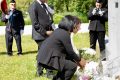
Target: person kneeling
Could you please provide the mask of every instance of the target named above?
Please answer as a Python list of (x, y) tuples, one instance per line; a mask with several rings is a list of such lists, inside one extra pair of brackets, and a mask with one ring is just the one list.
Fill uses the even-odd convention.
[(81, 22), (77, 17), (69, 15), (66, 15), (61, 21), (58, 26), (59, 28), (54, 31), (51, 35), (50, 37), (49, 37), (44, 41), (43, 42), (40, 49), (39, 48), (38, 54), (37, 63), (42, 66), (49, 69), (58, 71), (56, 75), (53, 78), (53, 80), (71, 80), (71, 79), (75, 72), (77, 68), (77, 66), (80, 66), (81, 68), (85, 68), (84, 67), (86, 63), (86, 61), (82, 58), (78, 56), (77, 55), (74, 51), (72, 46), (70, 36), (72, 32), (75, 33), (77, 33), (80, 28)]

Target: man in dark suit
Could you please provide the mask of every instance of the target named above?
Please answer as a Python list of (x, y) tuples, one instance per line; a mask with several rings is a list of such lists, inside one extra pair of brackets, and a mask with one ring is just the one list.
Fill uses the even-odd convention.
[(105, 23), (108, 19), (108, 10), (107, 9), (102, 7), (102, 0), (96, 0), (96, 7), (95, 8), (91, 8), (89, 11), (88, 15), (88, 19), (90, 20), (89, 28), (90, 32), (89, 31), (90, 37), (90, 48), (95, 49), (96, 49), (96, 41), (98, 40), (100, 48), (101, 56), (99, 57), (103, 60), (107, 59), (106, 58), (105, 53), (105, 39), (104, 41), (105, 37)]
[(13, 0), (11, 1), (10, 2), (10, 10), (9, 10), (7, 15), (3, 14), (2, 17), (2, 21), (6, 23), (6, 32), (5, 36), (6, 40), (7, 54), (10, 56), (14, 55), (12, 53), (13, 36), (15, 38), (18, 50), (18, 55), (21, 55), (22, 53), (21, 38), (21, 34), (19, 33), (23, 32), (24, 28), (24, 21), (23, 17), (22, 12), (16, 9), (16, 2)]
[[(53, 21), (51, 13), (49, 12), (45, 3), (48, 1), (46, 0), (36, 0), (30, 5), (29, 10), (29, 12), (28, 10), (32, 23), (32, 37), (38, 45), (38, 51), (40, 48), (40, 46), (43, 41), (49, 36), (51, 35), (53, 31), (52, 32), (53, 28), (52, 30), (52, 25)], [(39, 65), (37, 63), (38, 68), (37, 72), (38, 76), (39, 76), (43, 74), (43, 70), (42, 72), (43, 68)]]

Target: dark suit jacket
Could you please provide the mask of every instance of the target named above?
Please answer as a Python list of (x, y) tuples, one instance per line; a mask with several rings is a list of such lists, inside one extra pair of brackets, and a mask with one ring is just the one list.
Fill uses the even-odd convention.
[[(9, 17), (11, 18), (7, 19), (5, 18), (5, 14), (2, 14), (2, 21), (6, 23), (6, 31), (10, 31), (8, 30), (12, 31), (10, 30), (11, 28), (14, 33), (19, 33), (21, 31), (19, 30), (24, 30), (24, 25), (25, 25), (23, 17), (22, 12), (16, 9), (12, 12), (14, 13)], [(10, 11), (9, 10), (9, 12), (10, 12)]]
[(92, 8), (89, 10), (88, 17), (89, 21), (90, 19), (89, 30), (96, 31), (105, 31), (105, 23), (108, 19), (108, 10), (105, 8), (101, 8), (102, 12), (103, 10), (104, 12), (103, 16), (101, 16), (93, 15), (92, 12), (94, 8)]
[(29, 12), (28, 10), (32, 23), (32, 38), (35, 40), (43, 40), (47, 37), (49, 37), (46, 35), (46, 31), (52, 30), (51, 24), (52, 22), (49, 17), (49, 16), (46, 12), (44, 8), (35, 0), (30, 6), (29, 8)]
[(71, 43), (70, 35), (68, 31), (67, 31), (59, 28), (55, 30), (52, 35), (45, 40), (42, 44), (41, 47), (38, 52), (37, 62), (42, 64), (43, 65), (51, 68), (56, 69), (60, 71), (63, 69), (66, 57), (73, 60), (77, 62), (80, 61), (80, 57), (77, 56), (77, 55), (73, 50)]

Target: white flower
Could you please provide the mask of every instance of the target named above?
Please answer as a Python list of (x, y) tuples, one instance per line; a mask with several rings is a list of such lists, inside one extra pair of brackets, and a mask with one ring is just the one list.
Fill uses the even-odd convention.
[(98, 63), (93, 61), (92, 61), (88, 63), (87, 63), (85, 67), (84, 74), (91, 75), (99, 73), (97, 71)]
[(96, 53), (96, 51), (95, 50), (91, 48), (87, 48), (85, 52), (86, 54), (95, 55)]

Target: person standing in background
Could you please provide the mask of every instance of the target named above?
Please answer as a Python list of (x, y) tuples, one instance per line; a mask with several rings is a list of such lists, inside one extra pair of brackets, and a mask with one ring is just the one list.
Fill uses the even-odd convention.
[[(35, 0), (30, 6), (28, 10), (31, 20), (32, 24), (32, 38), (34, 39), (38, 46), (38, 50), (39, 50), (41, 45), (44, 40), (52, 34), (53, 30), (52, 26), (53, 22), (52, 14), (50, 13), (46, 5), (47, 0)], [(42, 65), (37, 64), (37, 69), (38, 67), (37, 71), (37, 75), (40, 76), (43, 74), (43, 67), (40, 66)]]
[(95, 3), (96, 7), (95, 8), (91, 8), (89, 11), (88, 15), (88, 19), (90, 20), (89, 28), (90, 42), (90, 48), (94, 49), (95, 51), (96, 47), (96, 43), (98, 39), (100, 50), (101, 55), (100, 58), (102, 60), (106, 60), (105, 47), (105, 30), (106, 32), (105, 27), (105, 23), (108, 19), (108, 10), (107, 9), (102, 7), (102, 0), (96, 0), (96, 5)]
[(16, 7), (16, 2), (13, 0), (11, 0), (10, 3), (10, 11), (9, 9), (7, 16), (6, 14), (2, 14), (2, 21), (5, 22), (6, 26), (6, 35), (5, 33), (6, 42), (7, 54), (10, 56), (14, 55), (13, 54), (12, 48), (13, 40), (13, 36), (15, 38), (17, 46), (18, 52), (17, 54), (20, 55), (22, 55), (22, 51), (21, 38), (21, 34), (23, 33), (24, 29), (24, 24), (25, 26), (23, 16), (21, 11), (17, 10)]

